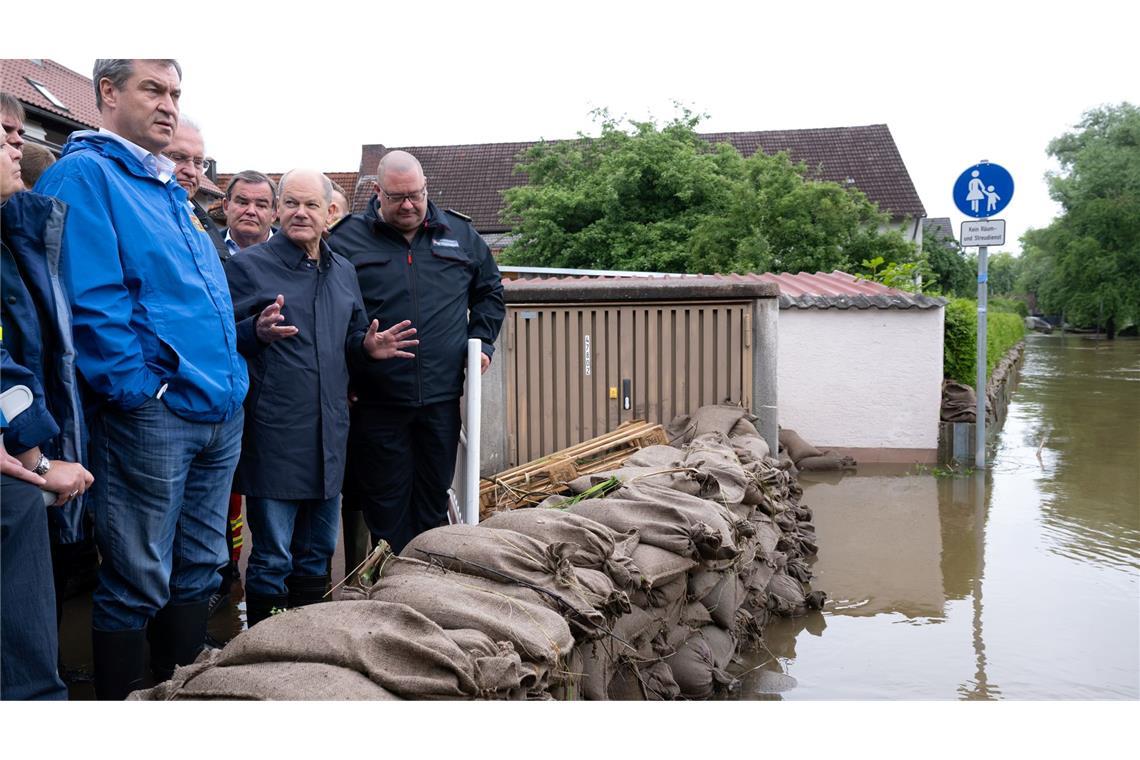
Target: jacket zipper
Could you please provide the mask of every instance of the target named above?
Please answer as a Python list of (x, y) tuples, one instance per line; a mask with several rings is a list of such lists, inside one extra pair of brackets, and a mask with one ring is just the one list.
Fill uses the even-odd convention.
[[(418, 294), (416, 287), (416, 273), (413, 262), (412, 247), (412, 243), (408, 244), (407, 258), (410, 286), (413, 303), (413, 312), (415, 316), (415, 325), (419, 324)], [(416, 358), (412, 360), (415, 364), (417, 385), (418, 403), (423, 406), (423, 398), (422, 369), (420, 362), (420, 353), (416, 352)]]

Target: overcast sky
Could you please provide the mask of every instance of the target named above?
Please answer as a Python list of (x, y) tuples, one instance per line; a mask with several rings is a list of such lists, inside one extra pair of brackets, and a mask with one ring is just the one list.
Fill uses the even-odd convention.
[(1015, 177), (1015, 195), (1001, 217), (1007, 220), (1007, 250), (1020, 251), (1017, 239), (1026, 228), (1046, 226), (1058, 211), (1048, 196), (1043, 174), (1054, 166), (1044, 152), (1049, 141), (1074, 126), (1089, 107), (1128, 100), (1140, 104), (1135, 12), (1102, 0), (1037, 4), (847, 2), (711, 4), (582, 0), (571, 3), (395, 3), (299, 5), (215, 4), (198, 19), (184, 11), (159, 20), (151, 3), (127, 3), (109, 43), (73, 16), (59, 38), (38, 39), (39, 47), (6, 54), (52, 58), (89, 76), (94, 56), (108, 48), (178, 58), (184, 70), (182, 110), (202, 124), (208, 149), (225, 172), (251, 168), (274, 172), (305, 165), (328, 171), (357, 171), (361, 144), (420, 145), (558, 139), (593, 130), (590, 109), (607, 106), (614, 115), (670, 117), (675, 99), (709, 116), (701, 131), (758, 130), (888, 124), (929, 216), (962, 221), (949, 193), (958, 174), (981, 158), (1004, 165)]

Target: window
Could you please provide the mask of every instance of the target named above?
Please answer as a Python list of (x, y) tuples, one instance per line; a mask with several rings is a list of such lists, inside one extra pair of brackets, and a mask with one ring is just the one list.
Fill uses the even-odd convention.
[(30, 78), (24, 77), (36, 90), (55, 106), (63, 110), (69, 111), (70, 109), (43, 84)]

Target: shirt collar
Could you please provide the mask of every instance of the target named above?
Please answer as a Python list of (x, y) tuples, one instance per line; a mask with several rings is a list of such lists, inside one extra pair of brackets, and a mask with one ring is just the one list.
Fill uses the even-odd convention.
[[(243, 250), (231, 237), (229, 228), (227, 230), (224, 239), (225, 244), (227, 248), (232, 254), (236, 254)], [(272, 239), (276, 232), (271, 226), (267, 240)]]
[(151, 176), (156, 178), (165, 184), (174, 176), (175, 164), (165, 156), (153, 154), (129, 140), (104, 128), (100, 128), (98, 132), (115, 140), (121, 144), (133, 155), (137, 158)]
[[(269, 246), (270, 250), (274, 251), (284, 264), (294, 269), (301, 269), (308, 259), (307, 253), (285, 235), (273, 239)], [(331, 250), (323, 238), (320, 241), (320, 257), (316, 264), (320, 270), (327, 270), (331, 263)]]

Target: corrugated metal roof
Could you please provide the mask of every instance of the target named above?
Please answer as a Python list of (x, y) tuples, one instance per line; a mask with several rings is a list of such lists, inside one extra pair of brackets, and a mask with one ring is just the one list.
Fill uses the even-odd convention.
[(658, 281), (664, 277), (726, 284), (775, 283), (780, 289), (780, 309), (918, 309), (922, 310), (945, 307), (945, 299), (898, 290), (839, 271), (810, 273), (718, 274), (713, 275), (622, 273), (587, 270), (553, 270), (560, 273), (578, 271), (576, 275), (551, 276), (552, 272), (526, 270), (537, 268), (505, 267), (506, 271), (514, 277), (503, 279), (505, 288), (520, 287), (522, 282), (528, 287), (566, 288), (577, 282), (587, 282), (608, 279)]

